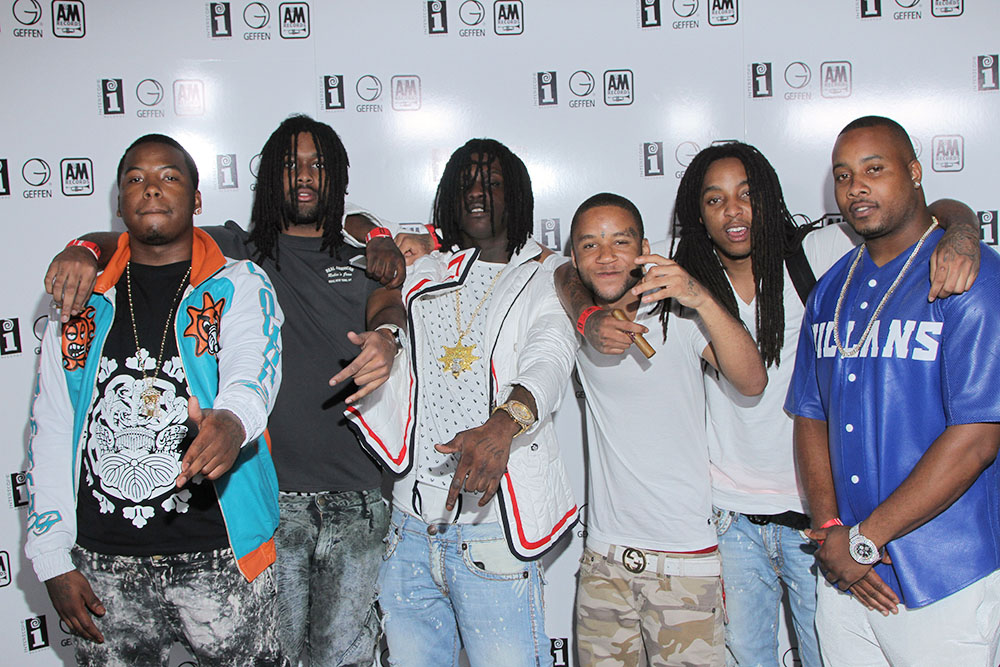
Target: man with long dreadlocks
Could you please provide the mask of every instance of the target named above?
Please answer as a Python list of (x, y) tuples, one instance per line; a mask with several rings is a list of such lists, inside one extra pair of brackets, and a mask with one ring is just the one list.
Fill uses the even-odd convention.
[[(292, 116), (280, 124), (263, 147), (249, 235), (231, 220), (225, 227), (204, 227), (229, 257), (254, 259), (271, 278), (285, 317), (283, 368), (287, 382), (277, 397), (268, 427), (279, 484), (281, 519), (276, 535), (281, 645), (293, 663), (304, 650), (312, 664), (334, 665), (371, 661), (380, 630), (374, 602), (374, 586), (389, 514), (381, 496), (381, 470), (361, 448), (343, 416), (343, 408), (384, 381), (398, 348), (395, 333), (404, 322), (396, 291), (381, 287), (348, 262), (354, 251), (341, 242), (348, 177), (348, 155), (335, 130), (306, 116)], [(391, 287), (400, 284), (405, 270), (402, 257), (385, 231), (379, 229), (368, 233), (367, 257), (369, 270)], [(46, 283), (65, 302), (64, 317), (68, 316), (75, 297), (62, 293), (78, 280), (55, 259)], [(367, 217), (348, 215), (345, 222), (355, 237), (364, 238), (373, 225)], [(94, 266), (93, 257), (84, 249), (83, 267)], [(352, 379), (358, 390), (353, 394), (349, 386), (334, 386)], [(104, 245), (104, 234), (85, 237)]]
[(577, 508), (558, 450), (552, 419), (569, 377), (577, 342), (555, 295), (547, 253), (529, 237), (533, 226), (533, 197), (527, 169), (521, 160), (497, 140), (473, 139), (454, 152), (445, 167), (434, 202), (434, 224), (441, 233), (443, 249), (420, 258), (412, 265), (403, 288), (409, 332), (404, 363), (395, 364), (390, 381), (348, 411), (367, 447), (401, 478), (394, 484), (391, 528), (385, 560), (379, 575), (380, 599), (390, 654), (396, 665), (457, 665), (462, 644), (472, 665), (552, 665), (544, 627), (539, 559), (576, 520)]
[[(769, 372), (768, 387), (760, 397), (746, 398), (723, 376), (709, 371), (705, 376), (712, 487), (727, 596), (727, 645), (731, 661), (742, 665), (778, 665), (778, 610), (783, 584), (788, 588), (800, 659), (805, 666), (820, 665), (814, 627), (815, 591), (812, 546), (800, 531), (810, 525), (797, 480), (792, 449), (792, 420), (781, 410), (793, 366), (780, 360), (793, 358), (805, 297), (815, 280), (852, 246), (852, 239), (840, 225), (816, 229), (796, 227), (786, 207), (777, 175), (762, 154), (750, 145), (734, 142), (707, 148), (692, 160), (678, 188), (674, 237), (679, 240), (673, 259), (711, 292), (734, 317), (739, 317), (754, 336)], [(968, 288), (978, 262), (976, 216), (963, 205), (943, 199), (932, 206), (942, 220), (952, 220), (952, 229), (935, 254), (931, 296), (940, 297)], [(585, 336), (592, 346), (608, 354), (619, 354), (632, 343), (628, 335), (647, 331), (633, 322), (619, 322), (601, 310), (586, 320)], [(669, 295), (660, 290), (670, 282), (648, 275), (637, 288), (661, 299)], [(579, 314), (589, 303), (577, 287), (569, 311)], [(663, 310), (665, 331), (669, 311)], [(761, 614), (761, 609), (775, 610), (773, 614)]]

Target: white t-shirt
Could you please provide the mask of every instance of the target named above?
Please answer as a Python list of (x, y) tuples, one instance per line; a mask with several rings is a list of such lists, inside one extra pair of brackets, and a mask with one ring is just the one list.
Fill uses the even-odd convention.
[[(700, 328), (700, 321), (670, 314), (667, 341), (663, 342), (662, 325), (650, 306), (641, 306), (635, 320), (651, 330), (645, 337), (658, 353), (648, 361), (634, 345), (623, 355), (603, 355), (584, 342), (577, 354), (577, 367), (586, 394), (589, 465), (587, 520), (587, 537), (606, 543), (663, 551), (694, 551), (717, 545), (712, 515), (708, 452), (704, 425), (705, 409), (700, 356), (709, 342)], [(665, 253), (666, 248), (654, 248), (654, 252)]]
[[(717, 507), (746, 514), (779, 514), (789, 510), (804, 512), (804, 494), (797, 485), (793, 447), (793, 419), (782, 409), (794, 367), (795, 356), (804, 306), (785, 268), (784, 276), (784, 294), (785, 328), (779, 366), (772, 365), (768, 370), (769, 381), (763, 394), (753, 397), (742, 396), (723, 376), (711, 370), (705, 374), (705, 391), (708, 408), (707, 424), (712, 478), (713, 502)], [(817, 281), (841, 257), (855, 246), (847, 225), (834, 225), (817, 229), (806, 236), (803, 242), (804, 251)], [(755, 339), (756, 333), (756, 302), (744, 303), (738, 295), (736, 299), (740, 316)]]

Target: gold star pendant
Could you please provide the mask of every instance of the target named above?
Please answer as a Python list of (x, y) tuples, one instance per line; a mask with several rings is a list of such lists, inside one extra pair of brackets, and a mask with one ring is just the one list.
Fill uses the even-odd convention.
[(462, 340), (460, 338), (455, 347), (443, 346), (445, 354), (437, 360), (443, 363), (443, 373), (451, 372), (455, 378), (458, 378), (463, 371), (470, 370), (474, 361), (481, 359), (472, 353), (476, 345), (467, 346), (462, 344)]

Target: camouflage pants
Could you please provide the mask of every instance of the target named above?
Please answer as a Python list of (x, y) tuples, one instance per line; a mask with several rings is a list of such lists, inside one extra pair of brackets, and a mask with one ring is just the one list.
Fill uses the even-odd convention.
[(198, 665), (273, 667), (286, 664), (280, 656), (278, 643), (275, 582), (270, 567), (249, 583), (239, 571), (231, 550), (227, 548), (209, 552), (145, 557), (98, 554), (76, 547), (72, 551), (73, 560), (107, 610), (103, 617), (93, 617), (105, 638), (103, 645), (76, 637), (76, 660), (79, 665), (122, 667), (166, 665), (172, 644), (179, 641), (197, 659)]
[[(717, 556), (677, 557), (657, 558), (657, 552), (625, 550), (629, 570), (623, 564), (622, 558), (613, 559), (586, 548), (581, 561), (576, 606), (576, 631), (580, 665), (620, 665), (630, 667), (673, 665), (725, 665), (722, 587), (720, 576), (680, 576), (657, 573), (670, 570), (670, 563), (717, 560)], [(616, 554), (624, 551), (617, 547)]]

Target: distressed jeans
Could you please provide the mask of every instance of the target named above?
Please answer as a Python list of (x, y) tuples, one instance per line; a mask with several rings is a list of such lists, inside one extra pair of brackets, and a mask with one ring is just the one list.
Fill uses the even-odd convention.
[(772, 667), (792, 664), (791, 659), (778, 654), (779, 610), (783, 593), (782, 582), (787, 587), (792, 615), (792, 622), (798, 642), (797, 654), (802, 667), (820, 667), (820, 659), (815, 627), (816, 585), (815, 546), (797, 530), (776, 524), (758, 525), (752, 523), (743, 515), (726, 510), (715, 509), (728, 621), (726, 627), (726, 640), (729, 664), (744, 667)]
[(405, 667), (458, 665), (460, 648), (464, 645), (471, 667), (552, 666), (552, 659), (544, 626), (541, 567), (538, 561), (523, 562), (511, 553), (500, 524), (429, 524), (393, 508), (384, 560), (379, 575), (380, 600), (389, 650), (389, 664)]
[(296, 665), (299, 657), (308, 657), (308, 664), (326, 667), (372, 663), (379, 634), (379, 620), (375, 605), (375, 584), (388, 522), (388, 510), (378, 488), (365, 491), (329, 492), (305, 495), (283, 494), (279, 495), (280, 521), (276, 534), (278, 601), (281, 643), (285, 655)]
[(103, 645), (76, 637), (76, 660), (79, 665), (117, 667), (167, 665), (171, 646), (178, 641), (195, 657), (201, 667), (238, 665), (266, 667), (283, 664), (278, 644), (275, 584), (270, 567), (249, 583), (241, 573), (230, 548), (208, 552), (159, 556), (124, 556), (99, 554), (74, 546), (72, 557), (76, 568), (84, 575), (107, 610), (103, 617), (93, 617), (105, 638)]

